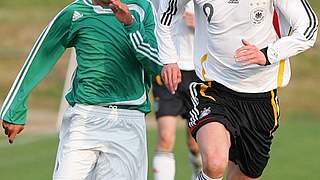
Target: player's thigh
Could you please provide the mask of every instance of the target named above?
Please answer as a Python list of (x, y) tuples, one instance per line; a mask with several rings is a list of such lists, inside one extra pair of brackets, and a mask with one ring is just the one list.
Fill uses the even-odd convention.
[[(128, 160), (131, 158), (125, 158), (125, 156), (121, 155), (120, 157), (118, 153), (102, 153), (99, 158), (94, 172), (92, 178), (92, 180), (110, 180), (114, 179), (119, 180), (147, 180), (147, 164), (145, 159), (145, 163), (137, 163), (138, 159), (134, 160), (135, 159)], [(134, 162), (137, 164), (136, 166), (131, 163), (128, 162)], [(141, 162), (141, 157), (140, 160)]]
[(228, 161), (229, 157), (229, 151), (231, 144), (230, 139), (230, 135), (228, 131), (224, 126), (224, 125), (219, 122), (211, 122), (209, 123), (204, 125), (198, 130), (197, 135), (197, 142), (198, 142), (201, 155), (204, 169), (211, 170), (213, 169), (211, 168), (226, 168), (227, 166)]
[(192, 83), (190, 86), (190, 94), (192, 94), (192, 100), (194, 104), (194, 108), (190, 112), (191, 117), (188, 124), (192, 135), (197, 141), (202, 155), (205, 156), (202, 158), (206, 159), (206, 156), (214, 154), (218, 154), (221, 156), (226, 156), (228, 153), (231, 145), (230, 136), (230, 132), (232, 127), (226, 118), (225, 105), (215, 92), (217, 91), (205, 91), (212, 86), (207, 83)]
[(146, 132), (145, 125), (143, 125), (144, 121), (139, 122), (133, 122), (137, 120), (130, 121), (129, 119), (122, 122), (117, 129), (116, 134), (111, 132), (110, 135), (113, 135), (111, 140), (105, 144), (106, 149), (100, 155), (95, 170), (95, 180), (107, 180), (111, 179), (124, 180), (147, 180), (147, 151)]
[(97, 160), (99, 153), (98, 151), (90, 150), (74, 150), (72, 151), (66, 152), (62, 151), (58, 152), (56, 166), (54, 172), (53, 179), (56, 180), (90, 180), (91, 175), (97, 161)]
[(229, 149), (231, 144), (230, 137), (230, 135), (228, 131), (224, 126), (224, 125), (219, 122), (211, 122), (205, 125), (204, 125), (198, 130), (197, 135), (197, 141), (202, 151), (224, 151)]

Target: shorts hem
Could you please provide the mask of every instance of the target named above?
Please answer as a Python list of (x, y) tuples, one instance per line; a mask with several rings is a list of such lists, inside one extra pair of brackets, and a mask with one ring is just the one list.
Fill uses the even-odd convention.
[(216, 122), (222, 124), (230, 134), (230, 137), (231, 145), (234, 145), (235, 143), (235, 135), (233, 131), (228, 126), (224, 121), (217, 119), (213, 117), (204, 117), (201, 121), (200, 119), (200, 123), (196, 125), (196, 127), (192, 128), (194, 129), (190, 128), (190, 131), (194, 139), (197, 141), (196, 137), (197, 135), (198, 130), (205, 125), (209, 123)]
[(157, 120), (162, 117), (167, 116), (172, 116), (176, 117), (179, 116), (183, 116), (181, 114), (177, 113), (167, 113), (157, 114), (156, 112), (156, 120)]
[(254, 174), (248, 173), (244, 170), (243, 169), (236, 160), (236, 158), (230, 158), (229, 156), (229, 160), (236, 164), (239, 168), (242, 173), (246, 176), (254, 179), (261, 177), (262, 173), (258, 174)]

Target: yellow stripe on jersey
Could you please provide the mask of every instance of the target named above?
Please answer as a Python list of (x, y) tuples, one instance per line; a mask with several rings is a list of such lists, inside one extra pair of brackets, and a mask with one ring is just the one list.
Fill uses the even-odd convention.
[(200, 90), (200, 95), (204, 97), (206, 97), (214, 101), (216, 101), (215, 98), (211, 97), (213, 96), (206, 95), (206, 93), (205, 93), (208, 88), (211, 87), (212, 82), (210, 80), (208, 83), (208, 85), (207, 85), (203, 83), (201, 83)]
[(162, 76), (158, 75), (155, 77), (156, 83), (160, 86), (164, 85), (163, 84), (162, 79), (161, 81), (161, 77)]
[(278, 107), (275, 97), (276, 99), (275, 94), (273, 89), (271, 92), (271, 103), (273, 108), (274, 118), (274, 127), (271, 129), (270, 134), (271, 136), (272, 134), (277, 127), (278, 125)]
[(285, 64), (285, 60), (281, 60), (279, 64), (278, 78), (277, 81), (277, 87), (282, 87), (283, 78), (284, 74)]
[(209, 81), (208, 80), (206, 77), (206, 73), (204, 67), (203, 63), (204, 65), (204, 61), (205, 63), (208, 59), (208, 54), (203, 55), (200, 59), (201, 64), (202, 68), (202, 69), (201, 73), (203, 78), (204, 78), (205, 81)]

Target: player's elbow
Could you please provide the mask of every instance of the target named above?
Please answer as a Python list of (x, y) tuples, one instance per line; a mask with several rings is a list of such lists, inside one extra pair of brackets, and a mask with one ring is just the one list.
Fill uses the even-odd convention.
[[(317, 37), (318, 29), (318, 23), (312, 31), (311, 32), (310, 28), (304, 31), (301, 32), (297, 31), (293, 33), (296, 38), (300, 43), (299, 42), (300, 46), (299, 48), (302, 52), (304, 51), (311, 48), (315, 45)], [(309, 33), (306, 33), (307, 31), (308, 30)]]
[(305, 42), (306, 46), (306, 49), (312, 48), (315, 44), (316, 42), (318, 31), (318, 25), (316, 29), (317, 30), (315, 30), (313, 35), (309, 37), (306, 37), (305, 41), (306, 43)]
[(318, 23), (317, 26), (315, 27), (317, 27), (315, 32), (313, 36), (310, 40), (311, 47), (313, 47), (316, 41), (318, 32)]
[(316, 19), (313, 23), (313, 25), (312, 25), (307, 28), (306, 29), (302, 35), (303, 35), (304, 39), (305, 43), (306, 41), (306, 45), (308, 48), (306, 49), (313, 47), (315, 44), (317, 38), (318, 30), (318, 20), (316, 17)]

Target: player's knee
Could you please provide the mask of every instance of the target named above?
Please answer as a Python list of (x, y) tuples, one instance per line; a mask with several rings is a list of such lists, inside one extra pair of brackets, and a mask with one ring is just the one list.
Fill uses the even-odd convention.
[(173, 135), (168, 133), (164, 133), (160, 135), (158, 145), (158, 149), (162, 151), (172, 151), (174, 145), (175, 139), (175, 135)]
[(224, 156), (220, 156), (212, 153), (209, 153), (205, 155), (203, 159), (203, 167), (205, 172), (211, 177), (222, 177), (224, 174), (225, 169), (227, 168), (228, 162), (228, 158)]
[(189, 150), (192, 155), (197, 156), (199, 153), (200, 155), (199, 149), (194, 147), (189, 147)]

